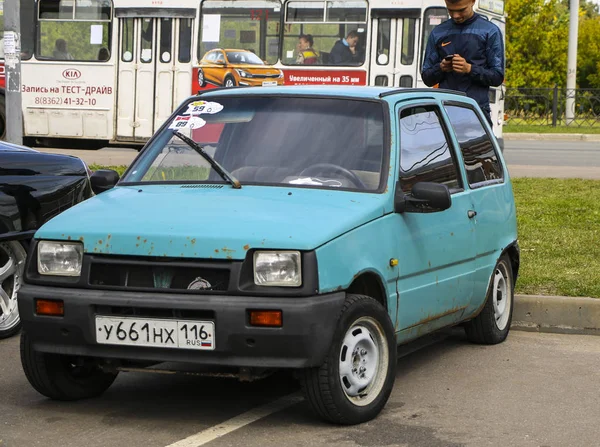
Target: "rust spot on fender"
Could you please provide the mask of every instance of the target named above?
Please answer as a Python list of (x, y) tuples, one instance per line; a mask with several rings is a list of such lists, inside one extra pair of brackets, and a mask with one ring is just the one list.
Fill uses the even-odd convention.
[(215, 253), (219, 253), (219, 249), (215, 249), (215, 251), (214, 249)]
[(103, 243), (103, 241), (102, 240), (98, 240), (98, 245), (102, 245)]
[(143, 243), (147, 243), (147, 239), (144, 239)]
[(140, 240), (142, 238), (139, 236), (138, 235), (137, 240)]
[(412, 326), (410, 327), (413, 327), (421, 325), (426, 324), (439, 319), (464, 310), (468, 306), (457, 306), (445, 312), (439, 314), (429, 315)]
[(82, 236), (78, 238), (80, 239), (79, 240), (82, 242), (84, 241), (84, 237)]
[(245, 244), (243, 248), (245, 251), (249, 250), (250, 246), (247, 244), (246, 245)]
[(191, 243), (192, 245), (196, 243), (196, 239), (194, 237), (192, 240), (191, 238)]
[(72, 240), (71, 236), (69, 236), (68, 235), (67, 240)]

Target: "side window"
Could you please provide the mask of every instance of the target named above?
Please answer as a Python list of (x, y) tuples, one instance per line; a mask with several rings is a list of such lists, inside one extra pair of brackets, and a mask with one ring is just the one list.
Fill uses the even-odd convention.
[(400, 113), (400, 160), (401, 176), (400, 181), (402, 189), (405, 193), (409, 193), (415, 183), (424, 181), (445, 184), (450, 190), (461, 188), (457, 167), (452, 155), (452, 151), (441, 123), (439, 109), (435, 106), (419, 106), (403, 109)]
[(219, 52), (220, 53), (216, 53), (216, 56), (215, 61), (218, 62), (225, 62), (225, 58), (223, 53)]
[(463, 157), (467, 174), (467, 180), (471, 186), (480, 183), (494, 180), (503, 179), (503, 169), (490, 137), (485, 130), (480, 120), (474, 110), (465, 107), (453, 106), (449, 105), (445, 107), (459, 143)]

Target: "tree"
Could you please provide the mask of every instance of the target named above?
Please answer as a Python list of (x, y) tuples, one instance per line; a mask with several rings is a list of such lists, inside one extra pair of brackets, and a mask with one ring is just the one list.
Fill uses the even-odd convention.
[[(555, 84), (565, 88), (568, 56), (569, 10), (569, 0), (506, 0), (507, 17), (507, 38), (506, 53), (507, 63), (506, 84), (510, 87), (551, 87)], [(578, 45), (578, 68), (577, 85), (582, 88), (600, 88), (600, 44), (597, 39), (600, 34), (600, 15), (598, 6), (588, 0), (581, 0)]]

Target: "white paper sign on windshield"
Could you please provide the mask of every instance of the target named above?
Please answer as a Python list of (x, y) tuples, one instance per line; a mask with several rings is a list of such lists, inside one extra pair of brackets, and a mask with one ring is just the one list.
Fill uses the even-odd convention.
[(186, 129), (195, 129), (203, 127), (207, 123), (202, 119), (195, 116), (177, 116), (172, 122), (169, 126), (169, 129), (177, 130)]
[(223, 110), (223, 106), (220, 104), (215, 102), (201, 101), (195, 101), (188, 105), (188, 110), (183, 115), (187, 115), (215, 114)]

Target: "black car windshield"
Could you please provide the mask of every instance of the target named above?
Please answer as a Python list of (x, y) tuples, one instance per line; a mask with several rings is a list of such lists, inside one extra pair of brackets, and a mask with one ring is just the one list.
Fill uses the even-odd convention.
[(137, 160), (123, 179), (122, 183), (226, 183), (223, 179), (199, 153), (174, 134), (177, 130), (197, 143), (227, 171), (244, 185), (270, 185), (303, 186), (332, 189), (346, 189), (364, 191), (376, 191), (380, 187), (386, 154), (384, 132), (384, 108), (381, 102), (351, 99), (338, 99), (321, 97), (269, 96), (211, 97), (207, 100), (191, 100), (176, 114), (171, 117), (169, 123)]
[(227, 57), (228, 61), (233, 64), (244, 64), (261, 65), (265, 65), (263, 61), (257, 56), (253, 53), (248, 51), (227, 51)]

